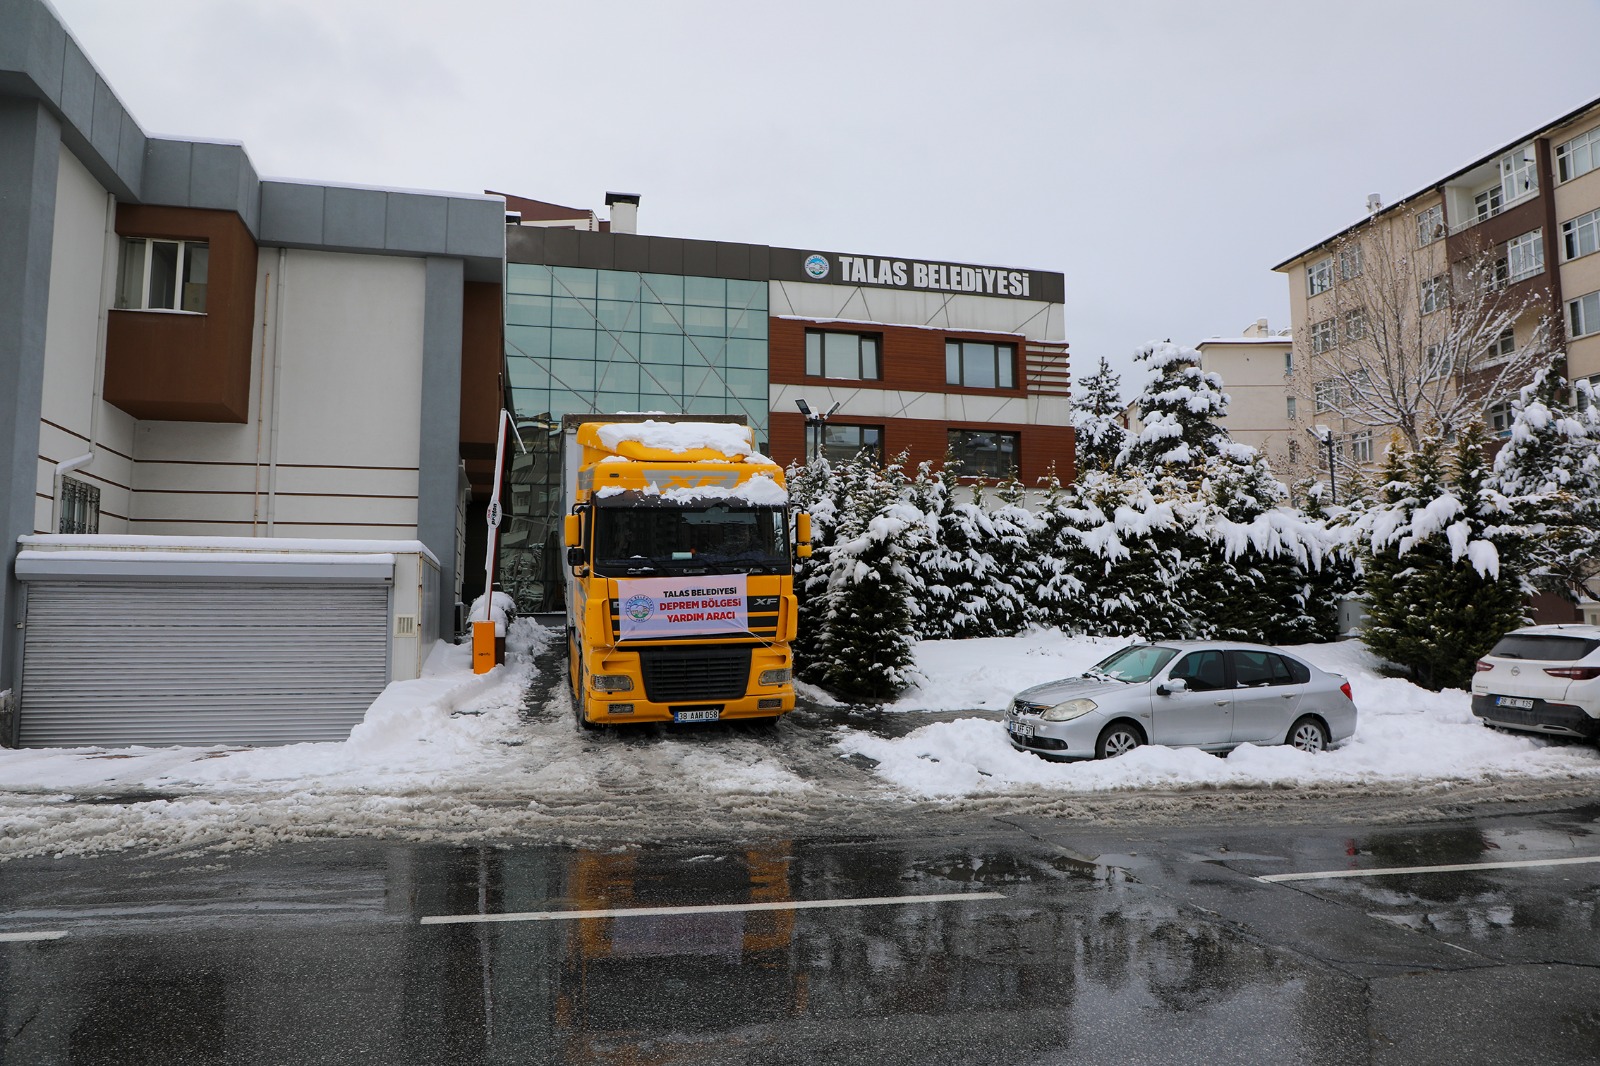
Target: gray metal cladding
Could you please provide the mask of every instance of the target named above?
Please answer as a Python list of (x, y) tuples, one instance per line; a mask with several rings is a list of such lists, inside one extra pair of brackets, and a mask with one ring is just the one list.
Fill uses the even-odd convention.
[(389, 589), (383, 584), (297, 584), (154, 581), (37, 581), (29, 584), (19, 720), (21, 746), (264, 744), (344, 740), (388, 681)]

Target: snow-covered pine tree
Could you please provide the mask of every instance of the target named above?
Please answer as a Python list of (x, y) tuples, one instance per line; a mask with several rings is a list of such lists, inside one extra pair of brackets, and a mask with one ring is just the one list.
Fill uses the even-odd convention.
[(1031, 534), (1031, 556), (1039, 577), (1030, 600), (1029, 622), (1041, 626), (1057, 627), (1070, 632), (1075, 631), (1081, 621), (1079, 603), (1087, 587), (1080, 572), (1081, 564), (1086, 560), (1082, 543), (1074, 534), (1071, 517), (1078, 509), (1077, 485), (1063, 486), (1053, 466), (1044, 479), (1045, 491)]
[(1511, 562), (1502, 558), (1496, 538), (1502, 536), (1508, 506), (1489, 482), (1485, 434), (1478, 424), (1459, 434), (1452, 463), (1447, 464), (1442, 441), (1426, 437), (1419, 451), (1408, 456), (1392, 451), (1385, 468), (1381, 502), (1361, 518), (1369, 541), (1366, 580), (1371, 618), (1365, 634), (1368, 645), (1378, 654), (1407, 669), (1416, 682), (1432, 690), (1469, 685), (1475, 662), (1506, 632), (1521, 622), (1524, 584)]
[(1073, 400), (1070, 422), (1075, 432), (1076, 464), (1079, 471), (1113, 467), (1129, 434), (1120, 420), (1123, 406), (1120, 396), (1120, 379), (1103, 355), (1094, 372), (1077, 380), (1077, 395)]
[(996, 635), (994, 616), (996, 591), (1004, 587), (1001, 606), (1007, 606), (1013, 593), (992, 553), (1000, 534), (982, 503), (982, 487), (975, 489), (973, 502), (961, 502), (957, 496), (958, 469), (948, 459), (938, 471), (921, 470), (910, 496), (920, 511), (931, 516), (937, 529), (917, 561), (925, 587), (924, 612), (918, 630), (926, 639), (957, 639)]
[(1076, 485), (1076, 501), (1068, 501), (1061, 511), (1066, 526), (1061, 545), (1070, 570), (1084, 585), (1069, 630), (1078, 633), (1172, 639), (1192, 635), (1193, 621), (1187, 594), (1193, 563), (1182, 550), (1183, 533), (1175, 505), (1166, 491), (1159, 498), (1145, 475), (1136, 470), (1088, 471)]
[(913, 648), (915, 643), (909, 599), (926, 518), (903, 497), (895, 481), (867, 456), (841, 465), (837, 517), (826, 561), (826, 591), (814, 600), (820, 610), (815, 658), (809, 665), (809, 679), (841, 695), (872, 700), (889, 699), (905, 688), (913, 677)]
[(1138, 433), (1128, 437), (1117, 458), (1117, 466), (1132, 466), (1147, 471), (1189, 468), (1203, 464), (1210, 457), (1233, 459), (1248, 458), (1231, 442), (1219, 421), (1225, 417), (1228, 399), (1222, 390), (1222, 378), (1200, 368), (1200, 356), (1197, 351), (1166, 342), (1149, 344), (1135, 356), (1135, 365), (1149, 378), (1136, 404), (1142, 427)]
[(1567, 403), (1568, 383), (1549, 370), (1541, 371), (1512, 404), (1513, 418), (1508, 442), (1494, 458), (1494, 487), (1510, 501), (1513, 522), (1519, 529), (1534, 587), (1573, 600), (1584, 594), (1589, 581), (1600, 575), (1600, 413), (1587, 381), (1579, 382), (1580, 410)]
[(810, 677), (826, 654), (823, 645), (827, 637), (825, 605), (831, 551), (839, 516), (840, 484), (833, 465), (820, 456), (815, 462), (789, 468), (786, 479), (794, 509), (811, 514), (812, 556), (798, 564), (793, 585), (798, 605), (797, 635), (793, 647), (796, 676)]
[(1014, 475), (998, 486), (988, 513), (994, 532), (990, 554), (996, 565), (995, 575), (988, 589), (988, 621), (991, 635), (1013, 635), (1025, 629), (1035, 611), (1031, 601), (1040, 584), (1042, 567), (1033, 550), (1033, 536), (1040, 519), (1026, 506), (1026, 490)]

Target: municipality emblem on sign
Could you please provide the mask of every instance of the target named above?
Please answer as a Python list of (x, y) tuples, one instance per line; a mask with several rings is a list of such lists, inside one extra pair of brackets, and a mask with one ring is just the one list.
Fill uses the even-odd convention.
[(820, 280), (828, 276), (830, 268), (827, 258), (820, 254), (811, 254), (804, 262), (804, 269), (808, 276), (814, 279)]
[(628, 616), (635, 621), (640, 622), (648, 620), (654, 612), (654, 602), (651, 596), (637, 595), (627, 599), (623, 605), (623, 609)]

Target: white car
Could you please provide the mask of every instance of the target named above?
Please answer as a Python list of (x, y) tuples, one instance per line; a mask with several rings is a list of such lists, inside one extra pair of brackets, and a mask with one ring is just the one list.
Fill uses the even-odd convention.
[(1473, 713), (1488, 726), (1517, 731), (1600, 740), (1600, 626), (1573, 624), (1527, 626), (1507, 634), (1478, 662), (1471, 687)]
[(1145, 744), (1195, 747), (1223, 753), (1241, 744), (1286, 744), (1315, 753), (1354, 734), (1357, 714), (1346, 678), (1323, 671), (1276, 647), (1219, 641), (1174, 641), (1130, 646), (1105, 659), (1083, 675), (1035, 686), (1016, 695), (1004, 720), (1012, 747), (1050, 758), (1109, 758)]

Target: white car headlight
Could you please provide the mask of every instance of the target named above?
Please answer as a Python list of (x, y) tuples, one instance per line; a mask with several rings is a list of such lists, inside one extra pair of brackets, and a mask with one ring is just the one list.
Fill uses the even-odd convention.
[(1044, 711), (1041, 717), (1047, 721), (1057, 722), (1075, 719), (1087, 714), (1096, 709), (1097, 705), (1093, 700), (1085, 698), (1077, 698), (1053, 706)]

